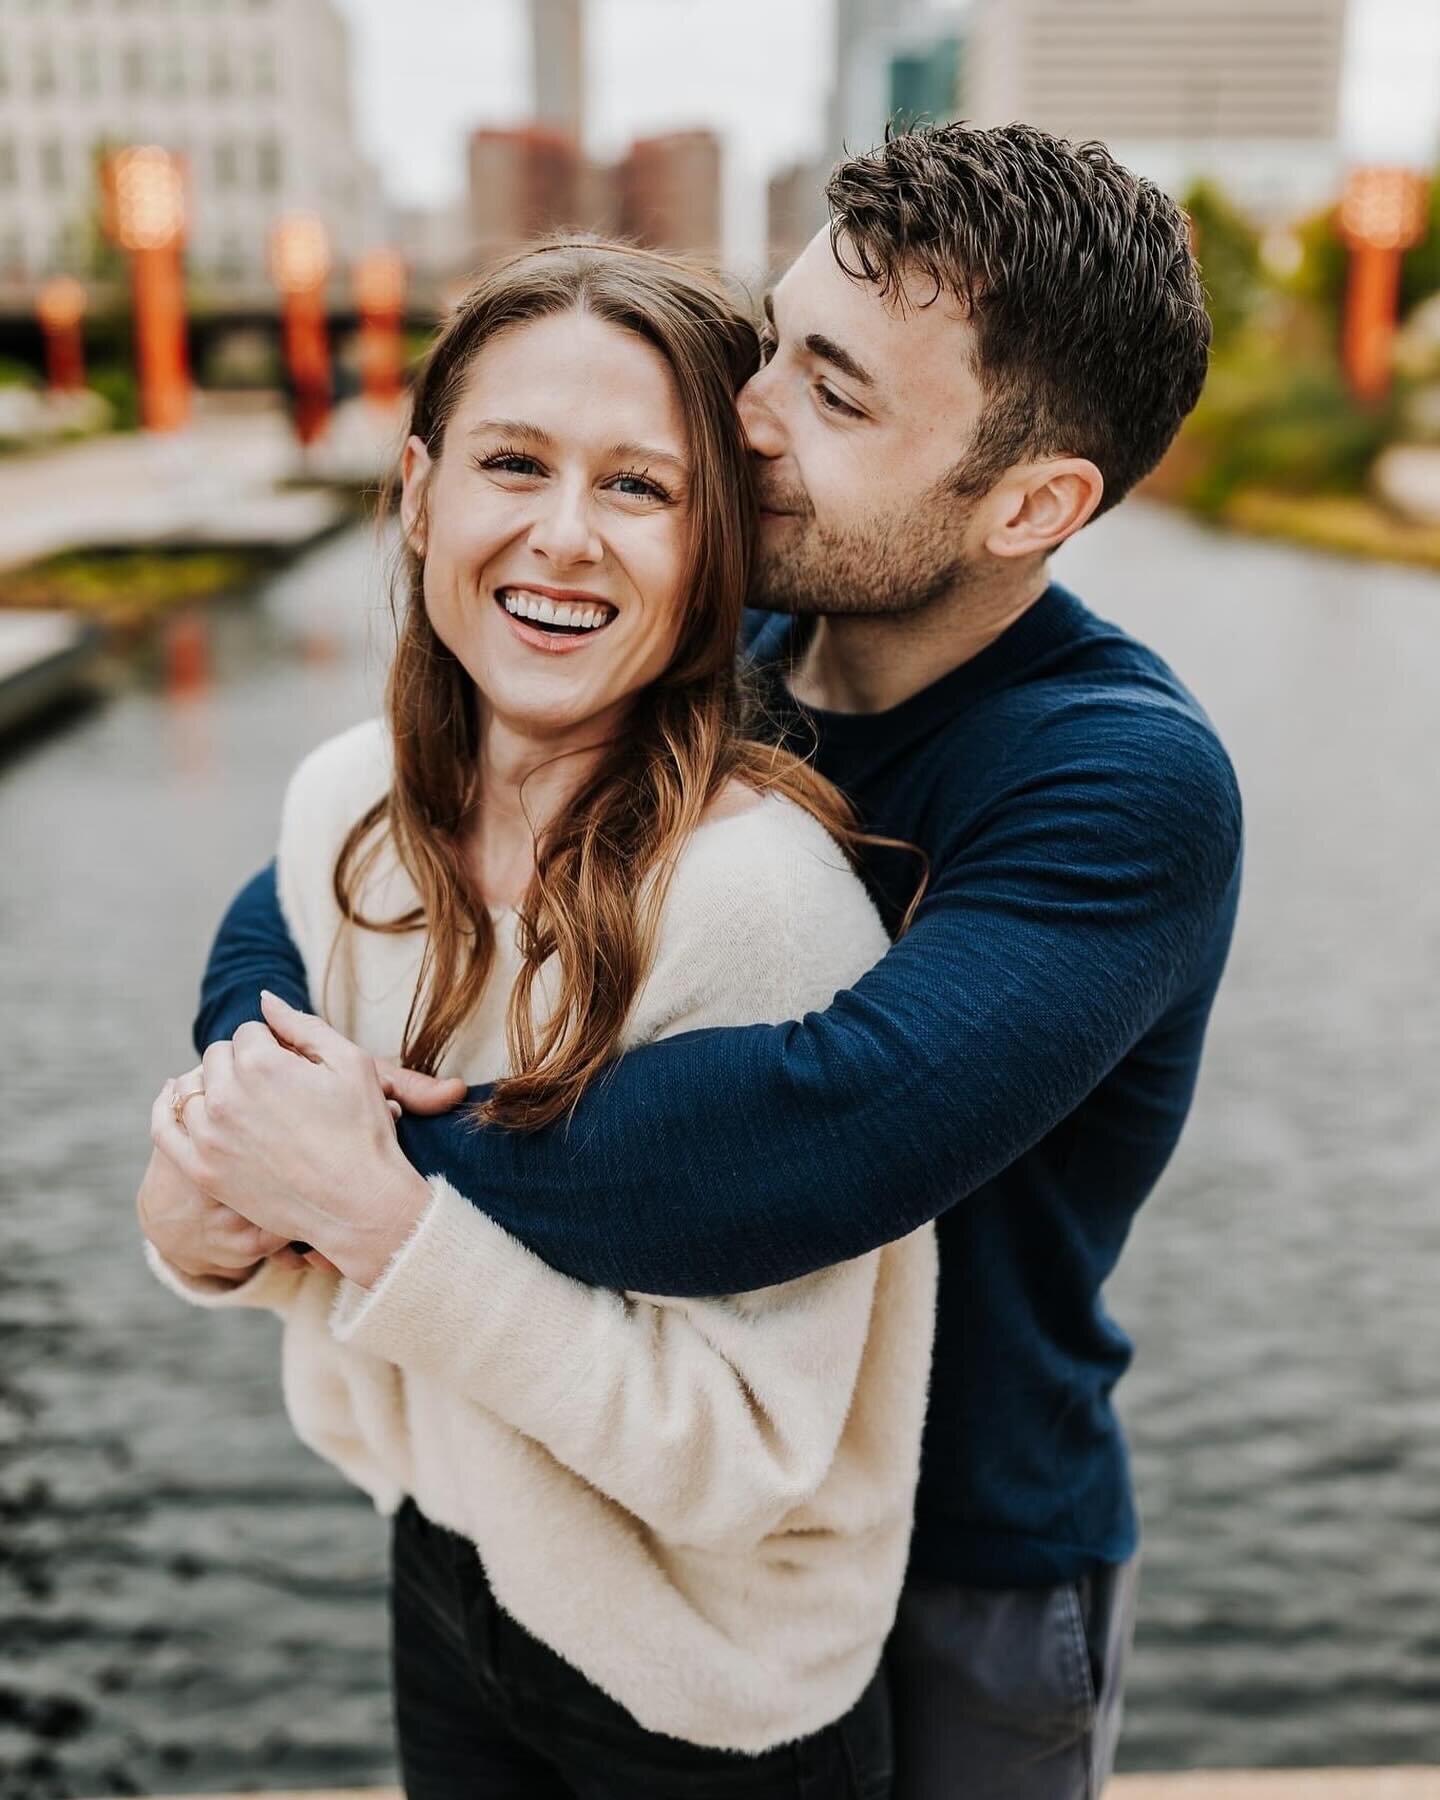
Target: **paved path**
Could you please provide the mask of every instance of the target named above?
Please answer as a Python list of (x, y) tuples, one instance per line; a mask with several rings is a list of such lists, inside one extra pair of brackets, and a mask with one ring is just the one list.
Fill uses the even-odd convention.
[(305, 464), (281, 411), (228, 410), (221, 405), (204, 408), (186, 431), (159, 437), (138, 433), (117, 434), (31, 454), (0, 457), (0, 568), (32, 561), (66, 549), (172, 540), (299, 546), (332, 524), (344, 505), (334, 493), (281, 486), (299, 479), (370, 479), (384, 465), (394, 424), (355, 403), (338, 413), (330, 440)]

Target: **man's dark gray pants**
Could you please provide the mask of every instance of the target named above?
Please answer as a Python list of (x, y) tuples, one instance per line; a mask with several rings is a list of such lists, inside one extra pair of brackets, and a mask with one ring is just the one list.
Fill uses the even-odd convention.
[(1111, 1772), (1121, 1724), (1123, 1685), (1133, 1633), (1140, 1553), (1129, 1561), (1047, 1590), (990, 1590), (919, 1581), (907, 1583), (885, 1655), (894, 1721), (896, 1772), (893, 1800), (1096, 1800)]

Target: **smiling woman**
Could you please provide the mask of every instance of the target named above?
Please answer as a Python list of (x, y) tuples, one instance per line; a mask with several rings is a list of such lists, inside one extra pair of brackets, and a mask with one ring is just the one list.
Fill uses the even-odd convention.
[[(487, 273), (447, 323), (417, 380), (400, 484), (404, 572), (385, 713), (317, 747), (293, 775), (282, 810), (276, 885), (320, 1018), (273, 1000), (155, 1108), (156, 1153), (139, 1201), (156, 1275), (197, 1305), (270, 1307), (284, 1316), (284, 1397), (297, 1434), (393, 1515), (393, 1649), (401, 1761), (409, 1794), (672, 1798), (678, 1793), (883, 1800), (890, 1790), (889, 1711), (881, 1654), (907, 1560), (937, 1275), (932, 1229), (765, 1291), (695, 1301), (588, 1288), (558, 1273), (443, 1183), (431, 1188), (401, 1158), (385, 1097), (416, 1072), (492, 1085), (479, 1122), (523, 1131), (564, 1117), (604, 1068), (633, 1045), (707, 1025), (781, 1023), (826, 1005), (889, 947), (884, 926), (843, 852), (862, 841), (843, 797), (794, 754), (751, 738), (736, 654), (756, 522), (736, 392), (758, 365), (756, 330), (717, 281), (681, 260), (585, 241), (529, 252)], [(221, 1187), (238, 1212), (214, 1216)], [(287, 1239), (316, 1246), (302, 1264)]]

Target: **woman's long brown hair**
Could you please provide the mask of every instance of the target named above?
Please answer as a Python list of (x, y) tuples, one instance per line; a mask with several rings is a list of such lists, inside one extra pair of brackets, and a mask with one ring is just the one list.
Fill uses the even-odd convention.
[[(652, 962), (671, 871), (710, 803), (730, 781), (786, 796), (817, 819), (852, 858), (862, 837), (846, 798), (797, 755), (748, 736), (752, 713), (736, 663), (736, 646), (749, 579), (755, 524), (751, 477), (734, 398), (759, 361), (756, 329), (716, 277), (685, 260), (606, 241), (572, 238), (519, 253), (485, 272), (452, 313), (418, 372), (408, 428), (438, 461), (451, 415), (479, 352), (502, 329), (581, 309), (653, 344), (673, 371), (691, 451), (690, 536), (683, 617), (674, 656), (661, 678), (635, 696), (625, 729), (536, 842), (534, 874), (517, 912), (522, 963), (509, 1003), (507, 1031), (510, 1070), (470, 1118), (528, 1130), (570, 1114), (588, 1083), (618, 1051), (627, 1016)], [(395, 760), (391, 789), (353, 826), (338, 857), (333, 887), (344, 920), (386, 934), (424, 930), (428, 937), (399, 1055), (406, 1066), (432, 1073), (480, 1000), (495, 954), (495, 925), (465, 866), (461, 827), (479, 804), (479, 700), (471, 677), (433, 630), (424, 603), (422, 556), (404, 547), (404, 604), (385, 700)], [(365, 918), (356, 895), (388, 836), (419, 897), (419, 907), (392, 921)], [(553, 957), (555, 1004), (537, 1028), (532, 1012), (537, 975)]]

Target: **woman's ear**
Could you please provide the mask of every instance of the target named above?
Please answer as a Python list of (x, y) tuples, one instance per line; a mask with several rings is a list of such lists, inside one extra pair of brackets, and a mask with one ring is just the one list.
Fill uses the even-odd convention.
[(416, 555), (423, 557), (426, 551), (425, 532), (425, 496), (433, 461), (423, 441), (412, 434), (406, 441), (402, 455), (401, 523), (407, 542)]

